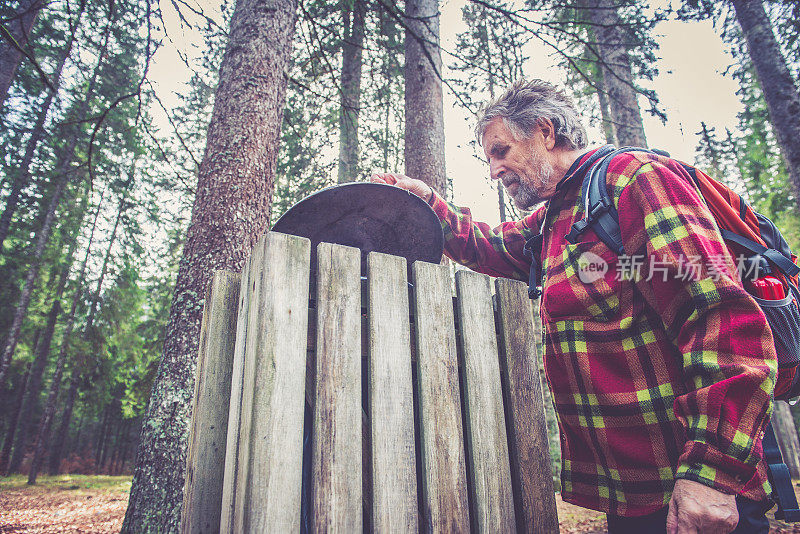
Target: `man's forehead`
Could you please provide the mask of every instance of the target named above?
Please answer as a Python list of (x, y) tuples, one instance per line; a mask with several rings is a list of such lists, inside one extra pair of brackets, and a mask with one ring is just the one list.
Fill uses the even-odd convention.
[(512, 132), (501, 118), (497, 117), (488, 124), (482, 136), (482, 144), (485, 146), (493, 142), (504, 142), (512, 137)]

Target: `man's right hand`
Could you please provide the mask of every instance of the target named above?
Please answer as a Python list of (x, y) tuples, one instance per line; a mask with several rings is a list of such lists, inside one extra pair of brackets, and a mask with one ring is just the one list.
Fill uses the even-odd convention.
[(375, 183), (382, 183), (399, 187), (412, 193), (427, 201), (431, 198), (433, 190), (428, 184), (420, 180), (411, 178), (402, 174), (386, 173), (377, 173), (372, 175), (371, 181)]

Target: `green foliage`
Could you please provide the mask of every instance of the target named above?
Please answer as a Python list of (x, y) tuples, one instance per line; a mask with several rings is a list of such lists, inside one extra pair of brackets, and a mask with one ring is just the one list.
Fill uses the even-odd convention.
[[(0, 427), (4, 430), (27, 363), (32, 359), (33, 343), (56, 299), (62, 310), (50, 350), (51, 360), (45, 375), (46, 384), (56, 357), (63, 345), (66, 352), (66, 385), (72, 377), (79, 385), (79, 398), (75, 410), (76, 420), (97, 418), (110, 403), (117, 414), (129, 419), (143, 413), (161, 350), (181, 243), (185, 217), (176, 206), (189, 205), (187, 190), (172, 171), (168, 150), (180, 144), (176, 137), (160, 138), (149, 113), (158, 103), (143, 80), (156, 44), (157, 5), (145, 3), (110, 3), (99, 0), (87, 0), (82, 18), (77, 11), (81, 4), (59, 0), (48, 4), (34, 27), (34, 54), (45, 72), (52, 72), (75, 27), (75, 41), (33, 159), (29, 180), (24, 185), (19, 205), (0, 256), (0, 304), (13, 312), (31, 261), (31, 253), (55, 184), (61, 173), (68, 172), (68, 187), (56, 211), (56, 223), (48, 241), (11, 371), (10, 390), (0, 392)], [(47, 93), (30, 64), (23, 61), (0, 118), (0, 198), (5, 198), (11, 188)], [(12, 312), (0, 317), (0, 338), (8, 330)], [(204, 131), (196, 130), (196, 145), (204, 142)], [(73, 320), (76, 327), (68, 338), (66, 325)], [(210, 94), (198, 84), (198, 95)]]

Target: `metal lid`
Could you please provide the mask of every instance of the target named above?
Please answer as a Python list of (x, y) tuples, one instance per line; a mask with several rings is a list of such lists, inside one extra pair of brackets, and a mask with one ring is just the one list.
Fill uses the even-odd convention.
[(315, 262), (317, 244), (321, 242), (329, 242), (358, 248), (362, 250), (362, 271), (365, 272), (367, 254), (373, 251), (406, 257), (409, 269), (416, 259), (437, 264), (441, 261), (444, 240), (439, 219), (427, 202), (401, 188), (384, 184), (361, 182), (355, 182), (330, 187), (308, 196), (293, 206), (279, 218), (272, 228), (273, 231), (310, 238), (312, 245), (312, 261)]

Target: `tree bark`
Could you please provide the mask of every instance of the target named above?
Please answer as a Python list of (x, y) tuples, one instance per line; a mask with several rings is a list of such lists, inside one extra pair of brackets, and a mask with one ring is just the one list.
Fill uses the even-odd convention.
[(218, 87), (208, 133), (206, 150), (199, 172), (196, 198), (180, 265), (166, 333), (163, 353), (142, 427), (129, 505), (122, 528), (122, 532), (173, 532), (179, 529), (191, 403), (204, 294), (213, 271), (220, 269), (240, 271), (253, 246), (267, 227), (273, 190), (280, 129), (286, 90), (286, 69), (290, 56), (297, 4), (296, 0), (237, 0), (229, 33), (229, 42), (222, 61)]
[(114, 474), (119, 475), (124, 472), (125, 464), (130, 443), (130, 430), (134, 420), (125, 420), (125, 430), (122, 437), (123, 441), (121, 450), (114, 469)]
[(604, 84), (600, 84), (597, 91), (598, 101), (601, 113), (602, 128), (605, 140), (607, 144), (617, 145), (617, 142), (614, 132), (613, 121), (609, 107), (608, 99)]
[[(16, 210), (23, 187), (29, 182), (31, 165), (39, 143), (43, 136), (45, 130), (44, 126), (51, 106), (56, 95), (56, 91), (48, 90), (45, 99), (40, 108), (37, 118), (26, 145), (25, 153), (18, 169), (12, 169), (12, 187), (6, 199), (6, 205), (0, 218), (0, 252), (8, 234), (11, 222)], [(59, 87), (64, 66), (71, 52), (86, 2), (80, 2), (80, 11), (77, 15), (76, 21), (72, 28), (68, 41), (58, 59), (57, 64), (51, 79), (52, 86), (57, 91)]]
[[(41, 264), (41, 258), (51, 233), (56, 211), (71, 173), (71, 163), (74, 158), (80, 135), (80, 129), (74, 126), (70, 130), (68, 145), (54, 171), (55, 181), (53, 189), (42, 226), (37, 233), (35, 249), (19, 300), (14, 312), (13, 324), (9, 330), (0, 360), (0, 388), (4, 383), (9, 365), (13, 356), (18, 342), (22, 324), (27, 311)], [(104, 63), (107, 50), (110, 32), (112, 25), (110, 20), (105, 32), (96, 67), (87, 87), (86, 96), (81, 102), (74, 116), (80, 121), (84, 120), (88, 115), (91, 98), (94, 94), (101, 67)]]
[(405, 137), (404, 157), (406, 175), (424, 181), (444, 196), (448, 195), (445, 165), (445, 142), (443, 120), (442, 70), (441, 51), (439, 44), (439, 11), (438, 0), (407, 0), (405, 7)]
[[(5, 30), (0, 35), (0, 108), (2, 107), (22, 59), (23, 55), (19, 48), (28, 49), (28, 41), (31, 29), (39, 12), (44, 5), (43, 0), (20, 0), (16, 12), (17, 16), (11, 21), (4, 25)], [(19, 47), (13, 45), (5, 31), (7, 31)]]
[(787, 167), (796, 198), (800, 198), (800, 95), (772, 30), (769, 19), (760, 0), (733, 0), (732, 4), (746, 40), (750, 56), (763, 92), (771, 121)]
[(15, 435), (18, 425), (23, 399), (26, 391), (32, 365), (28, 364), (27, 369), (18, 386), (17, 395), (14, 405), (11, 417), (4, 441), (2, 452), (0, 452), (0, 475), (5, 476), (9, 475), (8, 464)]
[(101, 462), (102, 468), (105, 472), (105, 474), (112, 474), (113, 463), (119, 447), (122, 432), (124, 424), (119, 414), (119, 403), (115, 402), (114, 405), (116, 415), (115, 420), (116, 434), (112, 443), (111, 443), (105, 448)]
[(31, 367), (30, 376), (21, 407), (18, 426), (15, 439), (13, 452), (8, 469), (9, 473), (19, 472), (22, 463), (29, 444), (31, 425), (33, 421), (34, 413), (39, 401), (43, 373), (50, 353), (50, 349), (57, 319), (60, 312), (60, 302), (56, 299), (48, 315), (47, 322), (36, 348), (35, 357)]
[(105, 446), (105, 443), (108, 438), (108, 428), (110, 416), (110, 405), (107, 404), (104, 408), (100, 427), (99, 436), (95, 450), (95, 459), (94, 464), (96, 473), (100, 471), (100, 463), (102, 456), (102, 452)]
[(638, 94), (633, 83), (632, 67), (626, 44), (621, 20), (617, 10), (618, 0), (588, 0), (587, 5), (596, 40), (595, 49), (600, 61), (600, 68), (606, 90), (616, 138), (621, 146), (647, 147), (641, 113), (638, 103)]
[[(495, 95), (495, 67), (491, 52), (491, 42), (489, 38), (489, 33), (486, 21), (486, 8), (481, 9), (482, 16), (479, 23), (479, 38), (482, 44), (482, 47), (485, 53), (484, 56), (487, 79), (488, 90), (490, 99), (494, 99)], [(498, 197), (498, 206), (500, 222), (506, 222), (507, 218), (507, 214), (504, 188), (500, 180), (495, 184)]]
[(51, 443), (50, 450), (51, 452), (48, 463), (48, 475), (54, 475), (59, 474), (63, 451), (65, 442), (66, 442), (69, 430), (69, 426), (73, 411), (75, 401), (77, 397), (79, 382), (77, 375), (73, 375), (71, 380), (66, 402), (62, 414), (61, 422), (58, 431)]
[(359, 151), (358, 128), (360, 109), (360, 101), (362, 66), (362, 54), (364, 34), (365, 7), (362, 0), (351, 0), (343, 3), (344, 35), (342, 46), (341, 101), (341, 107), (339, 123), (340, 135), (338, 182), (343, 183), (355, 181), (359, 175)]

